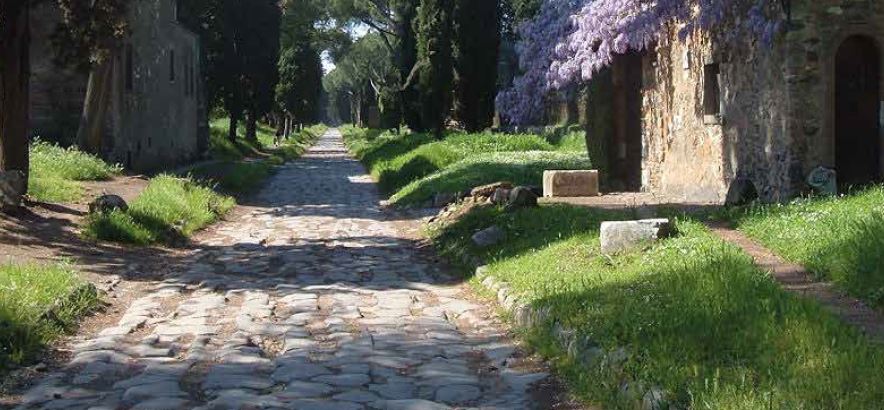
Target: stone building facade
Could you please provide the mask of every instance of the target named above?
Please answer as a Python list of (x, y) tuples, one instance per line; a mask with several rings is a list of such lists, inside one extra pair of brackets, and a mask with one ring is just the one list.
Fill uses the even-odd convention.
[(884, 72), (884, 2), (876, 0), (791, 0), (789, 29), (769, 46), (753, 38), (727, 43), (718, 42), (708, 33), (695, 33), (682, 41), (673, 26), (670, 36), (648, 51), (619, 56), (610, 68), (596, 77), (589, 86), (589, 102), (586, 117), (589, 145), (603, 154), (598, 162), (604, 170), (606, 189), (651, 192), (671, 200), (704, 203), (724, 203), (733, 190), (751, 185), (763, 201), (784, 201), (807, 190), (807, 177), (817, 166), (835, 169), (840, 188), (881, 180), (884, 170), (884, 105), (881, 91)]
[[(207, 110), (202, 81), (199, 36), (178, 22), (178, 0), (150, 0), (130, 3), (128, 35), (114, 56), (111, 92), (102, 139), (101, 154), (106, 160), (122, 164), (130, 169), (142, 171), (158, 170), (193, 160), (207, 150), (209, 134)], [(44, 5), (34, 12), (32, 63), (32, 135), (66, 144), (74, 144), (85, 95), (88, 78), (87, 73), (59, 67), (54, 63), (49, 38), (57, 20), (57, 11), (50, 5)]]

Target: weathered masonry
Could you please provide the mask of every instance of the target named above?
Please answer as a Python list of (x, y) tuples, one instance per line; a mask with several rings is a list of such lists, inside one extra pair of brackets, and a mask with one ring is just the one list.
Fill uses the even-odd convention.
[[(178, 0), (150, 0), (129, 3), (129, 34), (113, 58), (109, 92), (100, 150), (104, 158), (136, 170), (151, 170), (186, 162), (200, 155), (207, 147), (209, 134), (202, 80), (199, 36), (178, 22)], [(76, 137), (87, 87), (88, 73), (59, 67), (54, 62), (50, 37), (58, 21), (58, 12), (49, 1), (32, 9), (32, 116), (31, 120), (32, 136), (72, 145)]]
[(834, 168), (840, 189), (880, 180), (884, 172), (882, 81), (884, 74), (884, 2), (873, 0), (791, 0), (789, 29), (769, 46), (755, 39), (721, 45), (708, 33), (698, 33), (680, 41), (677, 27), (651, 51), (619, 56), (611, 68), (602, 73), (589, 85), (590, 103), (587, 110), (588, 140), (602, 154), (604, 186), (609, 190), (647, 191), (674, 201), (725, 203), (730, 191), (753, 186), (763, 201), (783, 201), (806, 190), (808, 175), (818, 167)]

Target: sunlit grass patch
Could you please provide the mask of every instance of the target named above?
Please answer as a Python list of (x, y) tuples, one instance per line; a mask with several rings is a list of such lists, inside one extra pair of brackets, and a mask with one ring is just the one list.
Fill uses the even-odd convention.
[(0, 263), (0, 374), (13, 366), (24, 365), (37, 360), (44, 347), (76, 324), (79, 318), (98, 305), (98, 299), (95, 291), (68, 266), (62, 264), (50, 265)]
[(175, 245), (228, 212), (235, 204), (233, 199), (216, 193), (209, 188), (188, 179), (162, 175), (151, 180), (145, 191), (129, 205), (129, 210), (124, 212), (120, 211), (103, 214), (93, 214), (88, 217), (84, 231), (85, 235), (89, 238), (141, 245), (145, 245), (158, 242)]
[(472, 187), (499, 181), (508, 181), (518, 185), (541, 185), (543, 172), (549, 169), (591, 169), (591, 161), (581, 154), (535, 151), (526, 152), (502, 152), (473, 155), (426, 176), (413, 181), (403, 187), (390, 197), (390, 202), (399, 205), (408, 205), (431, 200), (436, 193), (452, 193), (469, 191)]
[[(644, 251), (629, 253), (609, 258), (600, 254), (599, 225), (604, 220), (631, 218), (630, 214), (559, 206), (550, 206), (507, 213), (494, 207), (475, 210), (454, 223), (433, 229), (432, 236), (440, 251), (456, 260), (463, 251), (488, 261), (488, 274), (506, 283), (534, 307), (549, 309), (551, 320), (526, 331), (526, 340), (556, 362), (575, 390), (586, 399), (604, 404), (606, 408), (633, 408), (641, 398), (623, 394), (624, 383), (639, 383), (646, 389), (654, 385), (663, 389), (669, 402), (679, 408), (740, 409), (775, 408), (832, 408), (863, 409), (876, 406), (884, 397), (884, 380), (876, 376), (884, 364), (884, 352), (812, 301), (787, 294), (742, 251), (715, 238), (700, 224), (684, 218), (678, 221), (680, 236), (660, 242)], [(602, 352), (623, 352), (622, 360), (611, 362), (604, 354), (588, 362), (577, 362), (550, 337), (557, 323), (589, 338)], [(472, 234), (494, 224), (506, 231), (506, 241), (485, 249), (476, 248), (469, 239)]]
[(37, 200), (49, 202), (71, 202), (79, 199), (83, 196), (84, 189), (80, 181), (99, 181), (111, 179), (122, 172), (121, 166), (108, 164), (96, 156), (80, 151), (75, 148), (63, 148), (57, 145), (35, 140), (30, 147), (30, 156), (29, 195)]
[(437, 140), (430, 135), (421, 133), (399, 134), (343, 126), (342, 131), (349, 149), (364, 163), (378, 183), (380, 190), (389, 195), (392, 203), (400, 205), (409, 205), (428, 201), (437, 193), (452, 193), (471, 189), (477, 185), (504, 180), (527, 185), (540, 185), (543, 169), (584, 169), (592, 166), (584, 150), (576, 150), (575, 137), (568, 135), (556, 138), (555, 144), (542, 136), (529, 134), (505, 134), (486, 132), (469, 134), (453, 132), (447, 134), (443, 140)]
[(820, 277), (834, 282), (849, 293), (866, 301), (878, 308), (884, 308), (884, 187), (875, 187), (846, 196), (812, 199), (798, 199), (788, 204), (759, 205), (731, 212), (729, 218), (735, 222), (738, 228), (789, 260), (802, 264)]

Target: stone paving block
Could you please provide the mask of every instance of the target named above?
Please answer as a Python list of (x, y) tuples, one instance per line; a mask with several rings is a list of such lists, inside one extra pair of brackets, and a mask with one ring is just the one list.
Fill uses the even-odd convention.
[(574, 197), (599, 196), (599, 178), (598, 171), (594, 170), (549, 170), (543, 172), (543, 193), (545, 197)]

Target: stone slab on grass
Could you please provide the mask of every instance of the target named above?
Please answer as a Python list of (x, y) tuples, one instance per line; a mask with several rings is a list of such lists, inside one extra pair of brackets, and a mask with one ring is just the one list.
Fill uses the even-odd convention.
[(544, 171), (543, 178), (543, 193), (544, 197), (586, 197), (599, 195), (599, 175), (597, 170), (550, 170)]
[(606, 254), (611, 254), (631, 250), (669, 236), (673, 231), (673, 225), (669, 219), (644, 219), (646, 220), (626, 221), (609, 221), (601, 223), (601, 231), (600, 235), (602, 252)]

